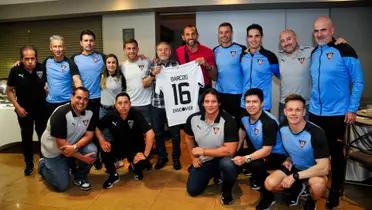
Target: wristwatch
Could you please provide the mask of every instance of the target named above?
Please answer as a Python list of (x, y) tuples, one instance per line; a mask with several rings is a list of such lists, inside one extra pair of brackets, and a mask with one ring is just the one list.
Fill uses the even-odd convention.
[(296, 181), (300, 180), (298, 172), (294, 172), (296, 173), (293, 173), (293, 177)]
[(78, 149), (76, 144), (74, 144), (73, 147), (73, 148), (76, 152)]
[(251, 155), (246, 155), (245, 158), (245, 163), (250, 163), (252, 160)]

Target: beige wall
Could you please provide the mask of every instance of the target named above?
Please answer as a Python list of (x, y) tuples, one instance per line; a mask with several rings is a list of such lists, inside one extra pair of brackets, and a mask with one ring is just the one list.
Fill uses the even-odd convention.
[(103, 47), (104, 45), (103, 51), (105, 54), (112, 53), (116, 54), (120, 61), (127, 60), (124, 56), (123, 47), (122, 29), (127, 28), (134, 28), (135, 32), (135, 39), (139, 42), (140, 53), (150, 58), (153, 58), (155, 54), (155, 12), (148, 12), (146, 13), (118, 14), (106, 15), (102, 15), (102, 21)]

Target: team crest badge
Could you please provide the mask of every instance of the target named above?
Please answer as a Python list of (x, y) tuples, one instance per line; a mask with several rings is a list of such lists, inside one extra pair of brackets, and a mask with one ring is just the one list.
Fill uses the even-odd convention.
[(138, 66), (142, 71), (144, 69), (144, 65), (138, 65)]
[(88, 126), (89, 120), (84, 120), (82, 121), (84, 125), (84, 126)]
[(64, 72), (67, 67), (66, 65), (62, 64), (61, 67), (61, 72)]
[(299, 142), (301, 149), (305, 146), (307, 142), (304, 140), (299, 139)]
[(234, 57), (236, 55), (236, 51), (230, 51), (231, 56)]
[(259, 133), (259, 128), (255, 128), (254, 131), (255, 135), (258, 135)]
[(261, 65), (265, 62), (261, 59), (257, 59), (258, 64)]
[(39, 78), (40, 79), (41, 79), (43, 75), (43, 71), (36, 71), (36, 73)]
[(282, 61), (280, 62), (285, 62), (285, 59), (283, 58), (279, 59)]
[(333, 54), (335, 53), (328, 53), (326, 54), (329, 61), (330, 60), (333, 58)]
[(128, 125), (130, 128), (131, 130), (133, 128), (134, 122), (133, 120), (128, 120)]
[(96, 64), (99, 60), (99, 58), (97, 54), (95, 56), (94, 54), (93, 60)]
[(297, 59), (299, 60), (298, 61), (302, 64), (304, 63), (305, 59), (305, 57), (301, 57)]
[(213, 127), (213, 131), (215, 135), (219, 132), (220, 128), (218, 127)]

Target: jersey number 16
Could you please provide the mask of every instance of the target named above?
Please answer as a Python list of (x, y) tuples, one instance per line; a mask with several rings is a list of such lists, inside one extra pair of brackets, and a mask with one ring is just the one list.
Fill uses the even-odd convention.
[(180, 101), (181, 104), (189, 104), (191, 101), (191, 95), (189, 90), (185, 90), (185, 88), (189, 87), (189, 85), (187, 82), (183, 82), (176, 85), (177, 84), (172, 84), (173, 91), (174, 95), (174, 101), (175, 105), (178, 105)]

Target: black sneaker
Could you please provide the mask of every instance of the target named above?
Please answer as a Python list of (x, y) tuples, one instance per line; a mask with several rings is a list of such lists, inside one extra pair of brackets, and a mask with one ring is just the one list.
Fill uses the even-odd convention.
[(329, 192), (328, 198), (326, 202), (326, 209), (332, 209), (336, 208), (339, 204), (339, 193), (335, 191), (330, 190), (332, 191)]
[(314, 200), (310, 197), (308, 197), (304, 205), (304, 210), (314, 210), (316, 209), (316, 205)]
[(269, 210), (275, 203), (274, 196), (272, 196), (264, 197), (266, 196), (262, 197), (257, 206), (256, 205), (256, 210)]
[(79, 186), (81, 190), (85, 191), (89, 191), (91, 188), (91, 184), (86, 180), (74, 180), (74, 185)]
[(302, 182), (296, 183), (296, 181), (291, 189), (291, 194), (288, 203), (289, 206), (297, 206), (299, 202), (300, 197), (303, 195), (306, 189), (306, 185)]
[(107, 189), (112, 188), (114, 184), (118, 183), (120, 180), (119, 174), (117, 173), (113, 173), (115, 174), (110, 174), (107, 180), (104, 182), (103, 187), (103, 188)]
[(231, 194), (230, 192), (228, 193), (222, 193), (222, 194), (220, 198), (221, 204), (226, 205), (230, 205), (232, 203), (233, 199)]
[(29, 176), (32, 175), (34, 167), (34, 166), (33, 162), (27, 162), (24, 170), (24, 174), (25, 176)]
[(257, 180), (253, 179), (251, 179), (251, 183), (250, 186), (251, 184), (251, 189), (258, 191), (262, 188), (260, 184), (259, 184)]
[(181, 164), (179, 159), (174, 159), (173, 162), (173, 166), (174, 170), (180, 170), (181, 168)]
[(137, 180), (142, 180), (144, 178), (143, 173), (142, 171), (138, 171), (134, 173), (134, 179)]
[(154, 168), (158, 170), (159, 169), (163, 168), (167, 163), (168, 162), (168, 158), (159, 158), (157, 162), (158, 163), (156, 163)]

